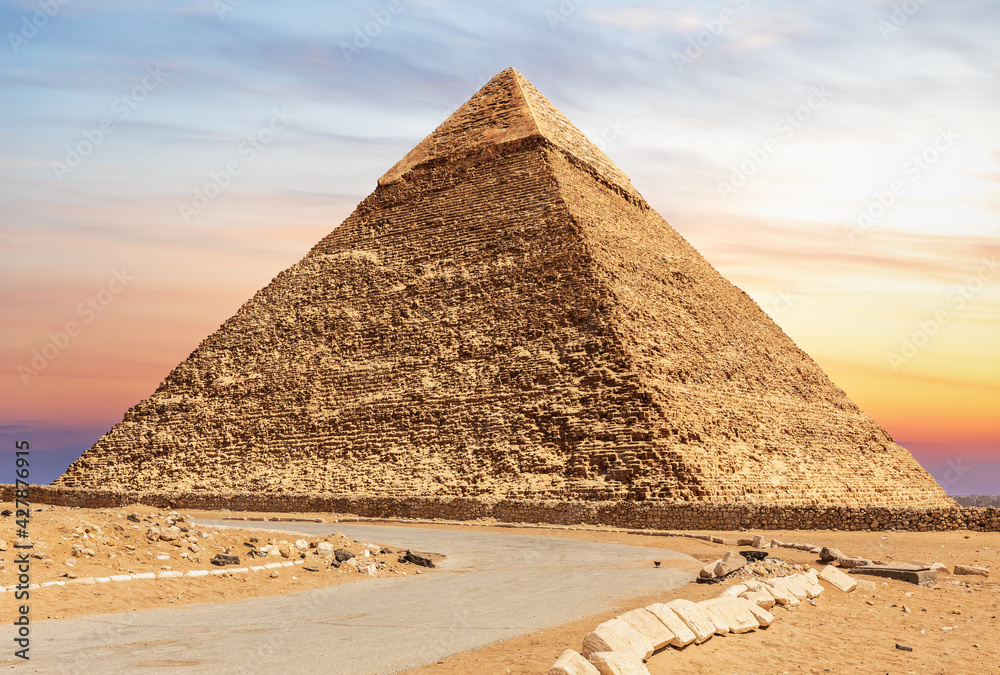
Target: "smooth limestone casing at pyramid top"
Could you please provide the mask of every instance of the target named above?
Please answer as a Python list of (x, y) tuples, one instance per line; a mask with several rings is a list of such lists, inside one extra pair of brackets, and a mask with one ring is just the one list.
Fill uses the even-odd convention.
[(57, 481), (58, 485), (132, 489), (295, 491), (602, 499), (648, 499), (942, 506), (953, 504), (929, 474), (877, 424), (857, 408), (747, 295), (724, 279), (644, 201), (621, 171), (515, 70), (503, 71), (380, 179), (378, 187), (345, 222), (259, 292), (168, 375), (153, 395), (136, 405)]

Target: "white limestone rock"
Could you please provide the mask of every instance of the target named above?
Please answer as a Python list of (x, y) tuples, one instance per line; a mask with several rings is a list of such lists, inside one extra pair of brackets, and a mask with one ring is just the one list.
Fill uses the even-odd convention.
[(829, 583), (839, 590), (845, 592), (849, 592), (854, 591), (857, 587), (857, 581), (835, 567), (831, 565), (827, 565), (819, 574), (819, 578)]
[(599, 652), (625, 652), (633, 654), (643, 661), (651, 656), (654, 650), (653, 643), (645, 636), (621, 619), (615, 618), (598, 625), (594, 630), (584, 638), (582, 654), (589, 658), (591, 654)]
[(589, 656), (590, 660), (596, 667), (601, 675), (650, 675), (649, 671), (640, 659), (633, 654), (626, 652), (597, 652)]
[(548, 675), (600, 675), (600, 671), (589, 661), (580, 654), (573, 650), (565, 650), (557, 661), (548, 672)]
[(674, 637), (670, 644), (677, 648), (682, 648), (696, 641), (696, 635), (676, 613), (664, 604), (660, 603), (656, 603), (645, 608), (670, 630)]
[(715, 621), (700, 607), (690, 600), (678, 599), (666, 603), (666, 607), (673, 611), (688, 627), (696, 636), (695, 643), (700, 644), (708, 640), (715, 634), (716, 626)]
[(645, 609), (637, 609), (624, 613), (618, 617), (652, 642), (655, 651), (669, 645), (674, 638), (673, 633), (657, 618)]
[(716, 598), (697, 603), (725, 623), (729, 632), (740, 634), (757, 629), (760, 625), (755, 616), (750, 610), (745, 602), (734, 598)]
[(773, 596), (765, 590), (748, 590), (737, 597), (745, 599), (765, 610), (773, 608), (776, 602)]

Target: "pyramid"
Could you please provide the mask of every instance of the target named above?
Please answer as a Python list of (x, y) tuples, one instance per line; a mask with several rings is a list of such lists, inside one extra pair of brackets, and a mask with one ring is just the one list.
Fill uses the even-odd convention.
[(520, 498), (949, 506), (953, 503), (913, 457), (850, 400), (747, 295), (727, 281), (646, 203), (623, 173), (515, 69), (500, 73), (377, 181), (377, 189), (339, 226), (238, 310), (56, 481), (56, 485), (134, 490), (358, 493), (376, 495), (483, 495)]

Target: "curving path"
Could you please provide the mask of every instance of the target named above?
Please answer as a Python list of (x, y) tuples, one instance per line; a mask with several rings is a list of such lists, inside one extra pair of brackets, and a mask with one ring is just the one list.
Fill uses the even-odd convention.
[[(318, 535), (338, 531), (357, 540), (448, 555), (441, 571), (402, 578), (378, 579), (283, 596), (259, 598), (235, 604), (209, 605), (33, 623), (31, 661), (4, 669), (27, 673), (126, 673), (145, 672), (232, 673), (266, 672), (299, 673), (390, 674), (518, 635), (561, 624), (608, 609), (620, 599), (670, 589), (693, 580), (694, 576), (665, 567), (654, 569), (651, 561), (688, 558), (681, 554), (664, 550), (525, 535), (351, 524), (266, 523), (267, 528)], [(1, 626), (0, 642), (11, 645), (13, 626)]]

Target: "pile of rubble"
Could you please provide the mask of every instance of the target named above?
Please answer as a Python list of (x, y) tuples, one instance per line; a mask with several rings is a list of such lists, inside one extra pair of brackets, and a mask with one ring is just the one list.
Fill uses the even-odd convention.
[[(175, 512), (138, 512), (125, 509), (84, 511), (60, 507), (34, 509), (31, 515), (30, 540), (0, 540), (0, 587), (17, 582), (16, 567), (5, 566), (5, 559), (17, 544), (31, 546), (30, 551), (33, 585), (50, 585), (79, 579), (124, 577), (145, 578), (184, 576), (204, 576), (206, 568), (246, 565), (251, 570), (280, 563), (293, 561), (310, 571), (356, 571), (369, 576), (405, 575), (435, 565), (429, 557), (407, 551), (394, 551), (375, 544), (358, 542), (338, 534), (285, 540), (265, 532), (253, 537), (244, 530), (195, 524), (191, 517)], [(0, 512), (0, 526), (9, 525), (13, 530), (12, 514), (5, 517)]]

